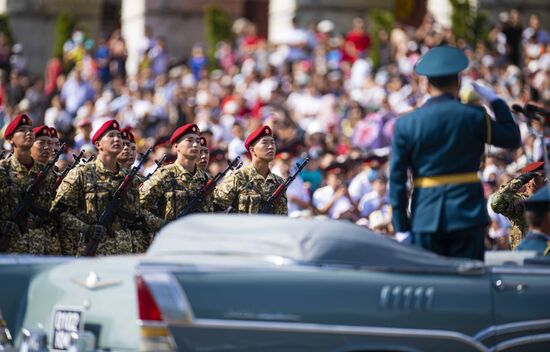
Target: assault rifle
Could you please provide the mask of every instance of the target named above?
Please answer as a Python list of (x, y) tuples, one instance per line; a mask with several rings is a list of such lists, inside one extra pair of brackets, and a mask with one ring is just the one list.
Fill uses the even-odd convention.
[[(149, 148), (141, 159), (138, 165), (134, 166), (128, 174), (124, 178), (111, 198), (107, 206), (102, 213), (97, 224), (106, 227), (109, 231), (114, 219), (119, 213), (124, 211), (121, 207), (123, 198), (132, 181), (135, 177), (142, 166), (148, 158), (152, 151), (152, 148)], [(83, 254), (85, 256), (95, 256), (99, 243), (98, 239), (89, 238)]]
[[(65, 146), (65, 142), (56, 153), (53, 159), (49, 161), (43, 166), (34, 180), (26, 189), (21, 200), (18, 204), (10, 218), (11, 221), (17, 224), (21, 232), (24, 233), (27, 231), (27, 221), (29, 212), (41, 216), (49, 216), (49, 210), (42, 209), (35, 204), (34, 200), (49, 172), (53, 167), (63, 152)], [(6, 251), (9, 245), (10, 239), (10, 234), (4, 234), (0, 239), (0, 252)]]
[(82, 149), (78, 155), (73, 154), (73, 156), (74, 160), (72, 164), (66, 167), (64, 171), (56, 178), (55, 188), (57, 189), (62, 181), (71, 169), (78, 165), (83, 156), (84, 152)]
[(165, 161), (167, 157), (167, 154), (165, 153), (162, 158), (155, 163), (156, 165), (156, 166), (155, 170), (154, 170), (145, 177), (145, 180), (147, 180), (162, 166)]
[(309, 161), (309, 157), (307, 157), (300, 163), (296, 163), (297, 169), (294, 174), (289, 175), (289, 177), (281, 184), (277, 188), (270, 196), (263, 206), (259, 212), (261, 214), (273, 214), (274, 210), (275, 203), (284, 195), (288, 187), (294, 180), (299, 174)]
[(88, 159), (84, 159), (83, 162), (83, 163), (87, 163), (93, 161), (95, 157), (95, 154), (91, 154), (89, 158)]
[(236, 157), (233, 161), (229, 163), (228, 167), (224, 170), (218, 173), (214, 178), (210, 179), (203, 185), (199, 191), (194, 194), (190, 201), (184, 208), (177, 216), (176, 219), (181, 217), (189, 214), (195, 212), (198, 207), (203, 201), (207, 195), (211, 192), (221, 179), (231, 170), (239, 168), (242, 164), (240, 157)]

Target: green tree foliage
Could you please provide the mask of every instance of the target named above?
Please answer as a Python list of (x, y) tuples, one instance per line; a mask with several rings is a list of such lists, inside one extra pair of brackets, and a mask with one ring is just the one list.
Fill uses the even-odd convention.
[(57, 17), (55, 29), (55, 42), (53, 52), (54, 57), (62, 57), (63, 53), (63, 46), (66, 41), (71, 37), (72, 32), (76, 25), (76, 21), (73, 15), (67, 12), (61, 12)]
[(0, 15), (0, 32), (6, 34), (12, 44), (14, 43), (14, 38), (13, 38), (9, 24), (9, 19), (7, 15)]
[(372, 41), (370, 56), (372, 60), (375, 67), (378, 67), (380, 63), (380, 48), (379, 31), (385, 30), (389, 34), (393, 28), (394, 22), (394, 18), (393, 14), (389, 11), (380, 9), (369, 10), (368, 16), (369, 30)]
[(208, 45), (207, 55), (210, 69), (214, 69), (216, 66), (215, 52), (217, 43), (221, 41), (229, 41), (233, 39), (233, 34), (231, 28), (231, 21), (229, 15), (225, 10), (214, 5), (212, 5), (207, 7), (204, 15), (206, 36)]
[(452, 22), (452, 32), (456, 39), (462, 39), (474, 47), (478, 41), (482, 41), (487, 39), (488, 30), (487, 25), (487, 16), (485, 13), (477, 11), (475, 7), (472, 6), (469, 0), (450, 0), (452, 7), (452, 14), (451, 18)]

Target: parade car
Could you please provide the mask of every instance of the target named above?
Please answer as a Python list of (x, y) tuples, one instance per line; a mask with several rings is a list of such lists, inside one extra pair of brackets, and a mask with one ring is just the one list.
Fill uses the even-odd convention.
[(463, 259), (444, 258), (411, 246), (400, 244), (387, 237), (347, 222), (324, 220), (306, 220), (266, 215), (209, 215), (190, 215), (168, 225), (159, 233), (146, 255), (72, 259), (61, 259), (53, 265), (51, 258), (43, 258), (45, 265), (31, 277), (25, 289), (19, 288), (20, 299), (4, 299), (14, 277), (12, 263), (11, 275), (0, 268), (0, 310), (13, 309), (9, 315), (4, 314), (16, 346), (47, 346), (50, 350), (107, 351), (335, 351), (344, 352), (403, 351), (550, 351), (550, 262), (542, 258), (530, 258), (517, 254), (505, 260), (494, 259), (492, 263)]

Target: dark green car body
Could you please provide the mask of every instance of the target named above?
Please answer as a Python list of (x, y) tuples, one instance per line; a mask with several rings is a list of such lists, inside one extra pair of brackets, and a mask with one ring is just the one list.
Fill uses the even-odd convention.
[[(163, 228), (146, 255), (73, 260), (46, 267), (34, 276), (23, 297), (28, 303), (19, 305), (19, 314), (3, 314), (12, 329), (40, 326), (51, 336), (53, 312), (60, 307), (80, 307), (84, 316), (83, 330), (92, 331), (96, 337), (96, 348), (115, 350), (151, 350), (143, 347), (143, 338), (159, 327), (167, 327), (171, 341), (179, 351), (458, 351), (550, 351), (550, 263), (543, 260), (530, 264), (487, 265), (477, 261), (443, 258), (413, 247), (403, 245), (349, 223), (321, 220), (298, 220), (271, 216), (214, 215), (192, 215)], [(136, 288), (136, 278), (145, 283), (161, 315), (161, 319), (139, 319), (145, 301)], [(0, 309), (6, 309), (3, 289), (0, 298)], [(3, 287), (7, 271), (1, 268), (0, 277)], [(24, 316), (22, 323), (10, 321), (17, 315)], [(97, 276), (90, 285), (90, 272)], [(23, 280), (12, 274), (8, 280)]]

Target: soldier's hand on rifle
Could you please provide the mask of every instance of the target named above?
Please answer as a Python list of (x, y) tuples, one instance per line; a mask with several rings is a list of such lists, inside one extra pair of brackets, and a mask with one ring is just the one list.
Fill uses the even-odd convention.
[(102, 240), (107, 233), (107, 228), (101, 225), (93, 224), (95, 225), (93, 225), (86, 224), (82, 226), (82, 232), (86, 238), (86, 239), (91, 240), (89, 239), (94, 240), (98, 242)]
[(4, 235), (11, 236), (19, 233), (20, 231), (18, 226), (15, 222), (7, 220), (5, 221), (0, 221), (0, 235)]

